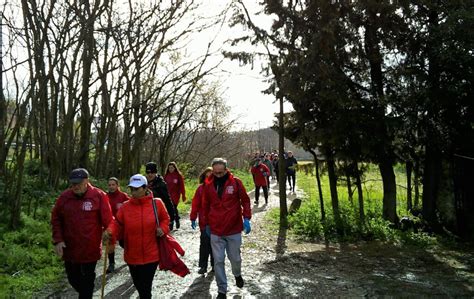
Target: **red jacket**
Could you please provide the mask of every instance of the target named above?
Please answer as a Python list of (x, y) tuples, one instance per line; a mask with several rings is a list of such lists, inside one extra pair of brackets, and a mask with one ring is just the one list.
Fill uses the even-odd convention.
[(175, 205), (178, 205), (181, 194), (184, 202), (186, 199), (185, 189), (184, 178), (176, 171), (174, 171), (174, 172), (165, 174), (164, 179), (167, 185), (168, 190), (172, 201)]
[[(136, 265), (141, 265), (159, 261), (159, 253), (156, 236), (156, 223), (152, 203), (153, 195), (152, 194), (139, 198), (132, 198), (128, 201), (124, 203), (117, 213), (116, 219), (109, 225), (108, 229), (112, 234), (114, 239), (124, 239), (124, 259), (127, 264)], [(161, 228), (165, 234), (169, 233), (169, 225), (170, 219), (163, 202), (160, 200), (156, 200), (159, 223)]]
[(125, 193), (119, 189), (113, 193), (109, 192), (107, 193), (112, 211), (113, 216), (116, 217), (118, 209), (122, 206), (125, 201), (129, 200), (129, 196)]
[(255, 186), (267, 186), (267, 178), (270, 174), (270, 170), (269, 169), (265, 164), (261, 163), (260, 164), (251, 168), (251, 172), (253, 175)]
[(64, 249), (63, 260), (78, 263), (85, 263), (97, 261), (101, 258), (101, 248), (102, 232), (111, 222), (113, 218), (107, 195), (101, 190), (89, 184), (86, 192), (82, 197), (78, 197), (69, 189), (63, 192), (58, 198), (53, 208), (51, 218), (53, 243), (65, 242), (66, 247)]
[(241, 181), (228, 172), (229, 176), (224, 185), (222, 196), (220, 199), (214, 186), (214, 175), (209, 176), (206, 180), (203, 189), (203, 194), (202, 198), (203, 202), (203, 221), (204, 226), (208, 224), (210, 227), (211, 233), (220, 236), (226, 236), (240, 233), (243, 229), (243, 218), (251, 219), (250, 199)]
[(202, 185), (199, 185), (195, 192), (194, 196), (192, 200), (192, 205), (190, 215), (190, 220), (196, 220), (197, 217), (199, 217), (199, 221), (198, 219), (199, 225), (201, 230), (204, 230), (205, 228), (203, 217), (203, 204), (202, 197), (204, 184), (200, 184)]

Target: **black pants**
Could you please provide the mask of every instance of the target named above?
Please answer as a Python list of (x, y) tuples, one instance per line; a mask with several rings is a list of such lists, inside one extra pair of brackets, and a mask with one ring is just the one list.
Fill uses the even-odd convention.
[(287, 174), (288, 180), (288, 182), (290, 186), (290, 190), (292, 189), (294, 192), (295, 188), (295, 183), (296, 177), (296, 173), (291, 174), (289, 173)]
[(260, 192), (260, 188), (264, 189), (263, 190), (264, 196), (266, 203), (268, 200), (268, 187), (266, 186), (256, 186), (255, 189), (255, 201), (258, 202), (259, 200)]
[(151, 293), (152, 284), (153, 280), (158, 264), (158, 262), (151, 263), (142, 265), (128, 265), (129, 269), (134, 285), (138, 292), (141, 299), (145, 299), (152, 298)]
[(89, 263), (74, 263), (65, 261), (65, 267), (66, 271), (68, 280), (71, 285), (79, 294), (79, 299), (87, 299), (92, 298), (94, 289), (94, 281), (96, 276), (95, 269), (97, 261)]
[[(115, 251), (113, 252), (108, 254), (109, 265), (111, 264), (115, 264)], [(123, 249), (124, 247), (124, 242), (123, 240), (119, 240), (119, 244)]]
[(180, 220), (177, 204), (176, 206), (173, 202), (173, 204), (175, 211), (175, 220), (178, 221), (179, 221), (179, 218)]
[(211, 247), (210, 238), (205, 231), (206, 230), (201, 230), (200, 240), (199, 259), (199, 267), (207, 269), (208, 262), (209, 260), (209, 255), (210, 257), (210, 261), (212, 269), (214, 266), (214, 260)]
[(108, 254), (108, 257), (109, 265), (111, 264), (115, 264), (115, 252), (112, 252)]

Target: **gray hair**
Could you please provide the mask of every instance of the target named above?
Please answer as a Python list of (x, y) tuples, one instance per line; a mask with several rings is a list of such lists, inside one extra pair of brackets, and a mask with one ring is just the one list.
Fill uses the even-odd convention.
[(214, 166), (216, 164), (220, 164), (224, 165), (225, 168), (227, 168), (227, 160), (226, 160), (223, 158), (214, 158), (212, 161), (211, 166)]

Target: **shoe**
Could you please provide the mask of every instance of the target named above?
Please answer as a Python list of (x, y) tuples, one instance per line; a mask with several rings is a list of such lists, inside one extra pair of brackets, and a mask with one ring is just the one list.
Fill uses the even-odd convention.
[(173, 222), (170, 222), (169, 225), (170, 232), (171, 231), (173, 230)]
[(266, 206), (268, 203), (268, 199), (266, 199), (265, 202)]
[(219, 292), (216, 298), (217, 299), (221, 299), (222, 297), (222, 299), (226, 298), (226, 294), (225, 293), (221, 293)]
[(205, 274), (207, 271), (207, 269), (205, 268), (201, 268), (198, 270), (198, 274)]
[(257, 205), (258, 205), (258, 201), (254, 201), (254, 204)]
[(180, 228), (180, 224), (179, 219), (176, 219), (176, 229), (179, 229)]
[(235, 278), (236, 282), (236, 286), (239, 288), (242, 288), (244, 285), (244, 281), (242, 277), (243, 276), (236, 276)]
[(113, 273), (115, 269), (115, 265), (112, 263), (113, 264), (109, 264), (108, 269), (107, 267), (106, 273)]

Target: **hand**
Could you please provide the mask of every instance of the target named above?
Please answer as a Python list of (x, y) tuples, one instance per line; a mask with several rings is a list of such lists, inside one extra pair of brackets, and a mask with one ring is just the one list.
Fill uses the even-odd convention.
[(206, 225), (205, 230), (206, 233), (209, 238), (211, 234), (211, 231), (209, 225)]
[(112, 233), (110, 231), (106, 230), (105, 230), (102, 235), (102, 239), (103, 243), (105, 243), (109, 242), (112, 238)]
[(66, 246), (64, 242), (57, 242), (59, 243), (55, 244), (55, 248), (54, 249), (56, 254), (60, 257), (64, 256), (63, 255), (63, 248), (66, 248)]
[(162, 237), (164, 234), (163, 229), (162, 231), (161, 227), (158, 227), (156, 230), (156, 234), (158, 237)]
[(192, 220), (191, 222), (191, 226), (194, 231), (196, 228), (196, 220)]
[(264, 177), (267, 177), (268, 175), (268, 173), (266, 172), (264, 172), (262, 173)]
[(251, 230), (250, 220), (248, 218), (244, 218), (243, 227), (244, 225), (244, 230), (245, 234), (249, 234)]

